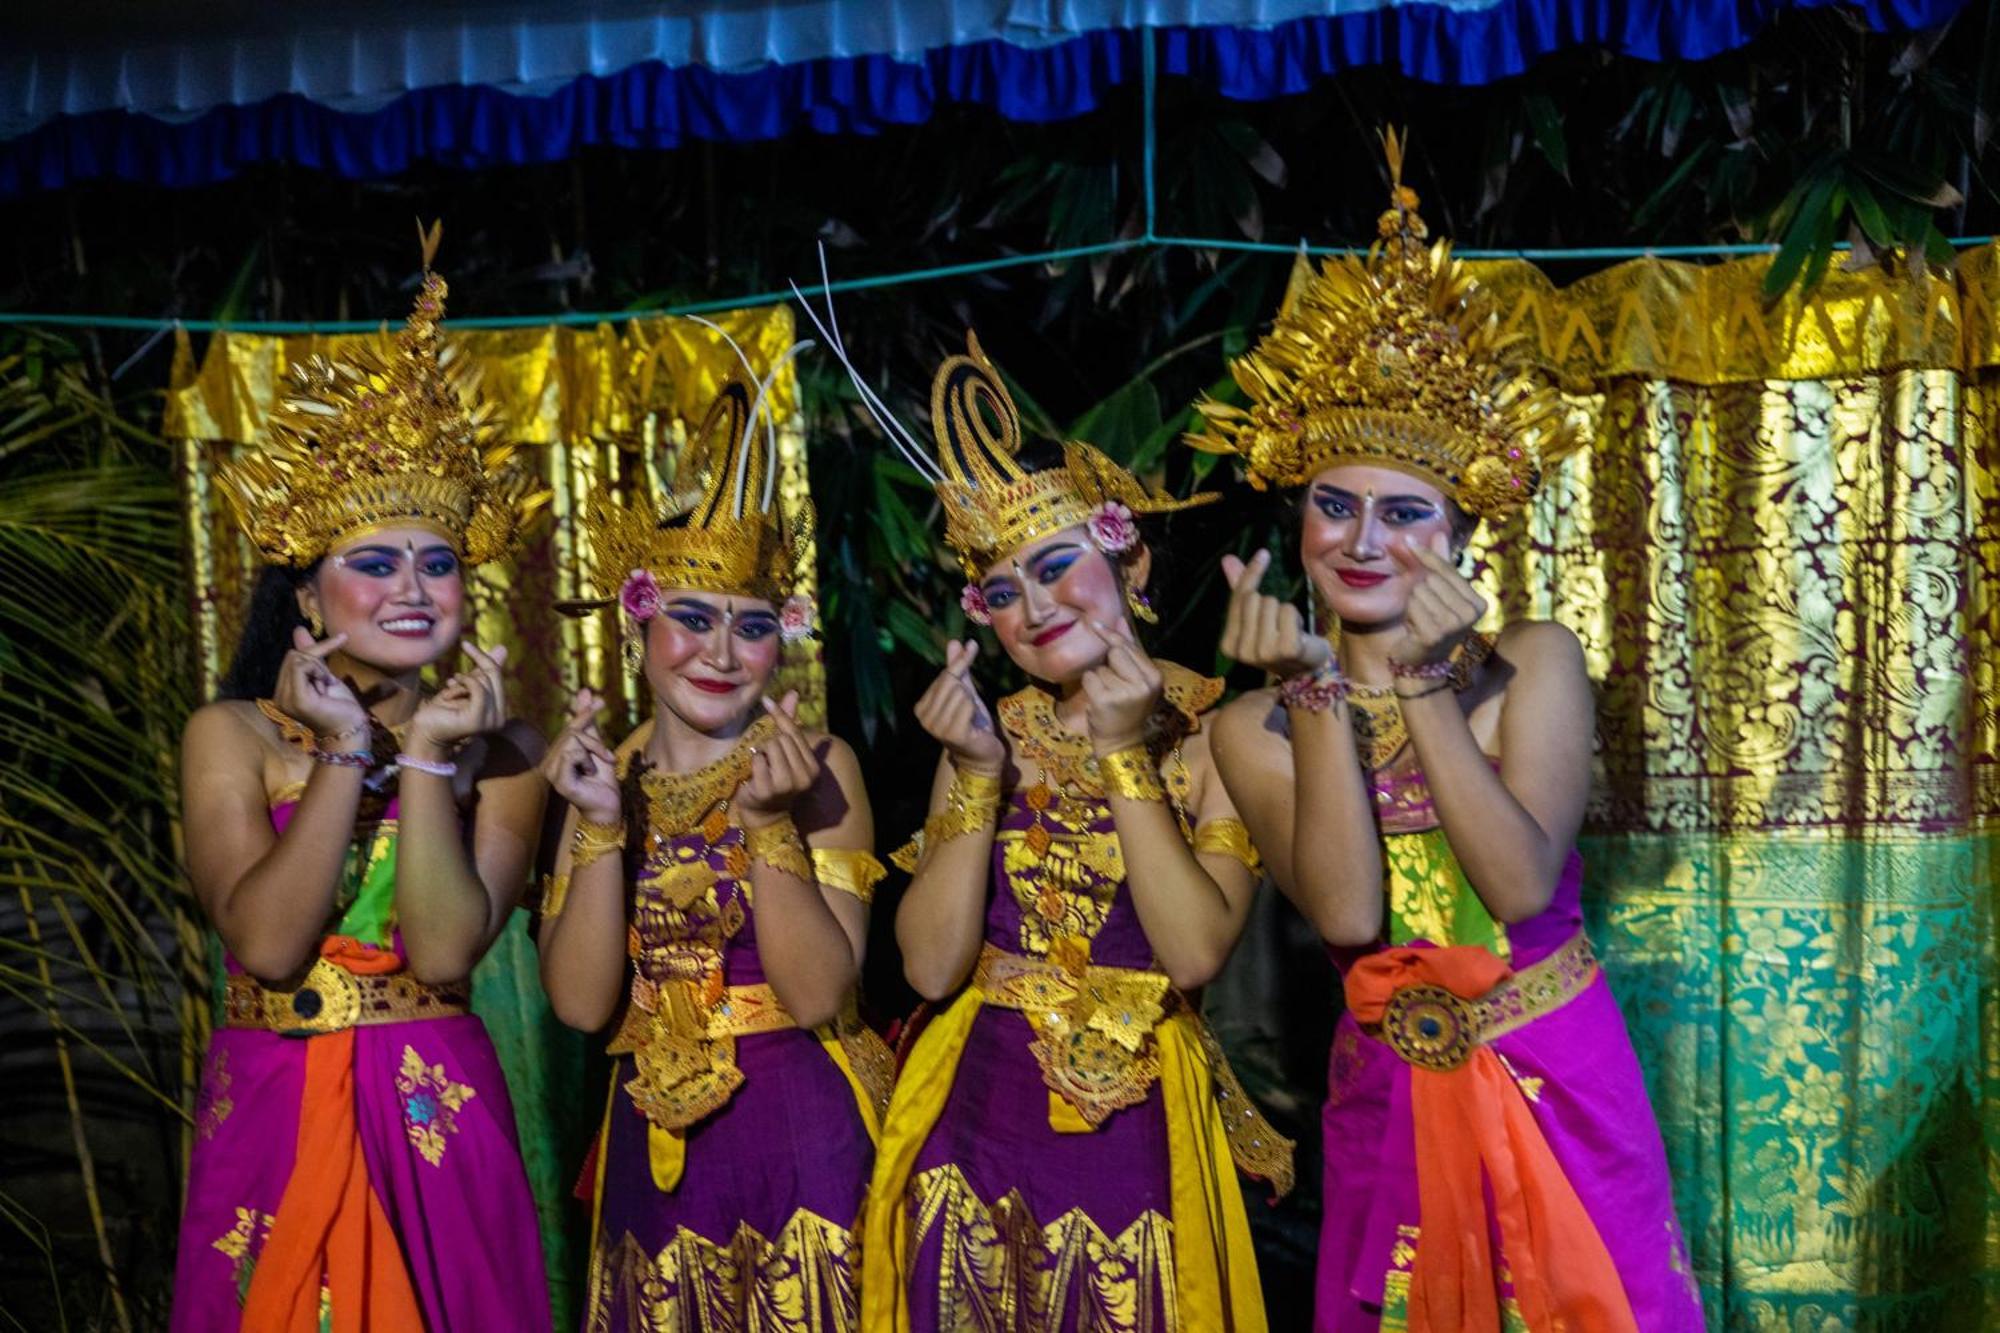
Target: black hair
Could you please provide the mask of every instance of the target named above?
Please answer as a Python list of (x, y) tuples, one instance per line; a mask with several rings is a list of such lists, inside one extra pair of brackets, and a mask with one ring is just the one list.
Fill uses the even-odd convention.
[(307, 623), (298, 605), (298, 590), (312, 580), (320, 567), (318, 560), (304, 570), (270, 563), (262, 567), (253, 586), (240, 635), (228, 669), (217, 692), (220, 699), (253, 700), (271, 697), (284, 656), (293, 648), (293, 630)]

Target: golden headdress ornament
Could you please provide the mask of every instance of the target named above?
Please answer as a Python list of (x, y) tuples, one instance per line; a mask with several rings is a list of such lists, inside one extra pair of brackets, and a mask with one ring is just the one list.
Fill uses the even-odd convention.
[(267, 448), (240, 456), (220, 469), (220, 479), (247, 534), (268, 560), (306, 568), (337, 544), (370, 529), (414, 523), (449, 539), (469, 565), (506, 555), (526, 521), (550, 495), (512, 462), (513, 446), (498, 439), (498, 415), (479, 396), (468, 366), (439, 336), (448, 285), (430, 268), (440, 236), (439, 225), (421, 233), (424, 273), (415, 306), (387, 356), (365, 346), (343, 361), (315, 356), (292, 369), (292, 383), (269, 415)]
[(1392, 129), (1382, 136), (1392, 182), (1391, 206), (1378, 220), (1379, 238), (1364, 257), (1331, 256), (1314, 271), (1301, 266), (1271, 331), (1248, 353), (1231, 361), (1231, 373), (1249, 401), (1246, 408), (1205, 399), (1198, 405), (1205, 429), (1186, 438), (1197, 450), (1240, 455), (1256, 488), (1302, 485), (1325, 468), (1351, 463), (1393, 467), (1434, 485), (1477, 518), (1500, 519), (1529, 502), (1541, 482), (1541, 467), (1577, 447), (1558, 393), (1505, 358), (1515, 337), (1501, 334), (1498, 317), (1446, 241), (1428, 246), (1417, 194), (1402, 182), (1404, 140)]
[[(798, 578), (796, 537), (777, 502), (778, 464), (775, 430), (767, 400), (772, 385), (789, 359), (813, 344), (797, 342), (760, 382), (738, 347), (746, 375), (726, 380), (684, 450), (676, 467), (676, 491), (659, 506), (644, 499), (626, 505), (601, 486), (589, 498), (583, 520), (591, 548), (594, 585), (605, 600), (616, 598), (636, 620), (646, 621), (658, 610), (659, 587), (681, 587), (768, 600), (786, 607), (781, 617), (788, 640), (810, 633), (810, 607), (791, 597)], [(814, 521), (808, 501), (796, 523), (809, 531)]]
[(935, 452), (928, 450), (892, 415), (849, 360), (829, 301), (824, 321), (794, 285), (793, 292), (843, 364), (863, 400), (905, 460), (931, 483), (946, 512), (946, 541), (954, 549), (968, 578), (976, 582), (995, 560), (1041, 536), (1078, 525), (1086, 525), (1095, 546), (1116, 558), (1139, 544), (1134, 515), (1172, 512), (1217, 500), (1215, 493), (1200, 493), (1184, 499), (1154, 495), (1127, 470), (1087, 442), (1064, 443), (1064, 465), (1029, 471), (1017, 461), (1023, 437), (1018, 410), (997, 368), (986, 358), (975, 333), (967, 332), (967, 352), (947, 358), (934, 375), (931, 405)]

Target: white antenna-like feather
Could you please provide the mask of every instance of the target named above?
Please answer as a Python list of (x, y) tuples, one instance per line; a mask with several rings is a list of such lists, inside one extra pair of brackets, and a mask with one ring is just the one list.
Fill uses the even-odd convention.
[(823, 243), (819, 248), (822, 288), (826, 296), (826, 320), (822, 320), (812, 304), (794, 282), (788, 284), (816, 328), (832, 349), (869, 411), (907, 463), (934, 485), (944, 480), (942, 471), (928, 453), (877, 396), (851, 360), (844, 345), (831, 297), (830, 282)]
[(738, 498), (738, 517), (742, 514), (743, 498), (743, 470), (747, 468), (749, 438), (756, 428), (760, 412), (764, 415), (767, 438), (766, 471), (759, 509), (768, 513), (772, 506), (778, 469), (778, 449), (775, 434), (775, 409), (766, 407), (767, 394), (783, 369), (800, 353), (817, 345), (811, 340), (804, 340), (793, 344), (773, 366), (768, 374), (759, 384), (757, 395), (752, 404), (749, 424), (746, 428), (742, 450), (742, 465), (739, 469)]

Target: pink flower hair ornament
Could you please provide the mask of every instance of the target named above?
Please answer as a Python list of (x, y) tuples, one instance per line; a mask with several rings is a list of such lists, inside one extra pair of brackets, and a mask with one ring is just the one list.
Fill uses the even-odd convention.
[(991, 612), (981, 589), (977, 584), (967, 583), (962, 590), (960, 600), (961, 607), (970, 622), (983, 626), (990, 626), (992, 622)]
[(1123, 556), (1138, 545), (1140, 538), (1139, 530), (1132, 511), (1124, 504), (1116, 500), (1106, 500), (1095, 506), (1086, 522), (1086, 528), (1093, 543), (1104, 554), (1115, 557)]
[(643, 569), (633, 569), (620, 589), (618, 601), (621, 607), (635, 622), (643, 624), (658, 614), (662, 606), (662, 598), (656, 582), (651, 574)]
[(812, 600), (801, 594), (794, 594), (786, 599), (779, 610), (780, 639), (786, 643), (795, 643), (813, 637), (816, 625), (816, 609)]

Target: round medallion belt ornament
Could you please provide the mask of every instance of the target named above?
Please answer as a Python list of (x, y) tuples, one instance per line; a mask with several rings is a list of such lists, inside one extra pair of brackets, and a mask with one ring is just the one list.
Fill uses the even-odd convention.
[(298, 989), (290, 992), (270, 991), (265, 993), (266, 1020), (271, 1029), (285, 1035), (315, 1035), (343, 1030), (356, 1024), (361, 1014), (361, 986), (353, 974), (323, 958), (315, 961)]
[(1449, 1072), (1465, 1063), (1478, 1041), (1472, 1004), (1443, 987), (1416, 984), (1397, 991), (1388, 1002), (1381, 1025), (1383, 1040), (1408, 1064), (1439, 1072)]

